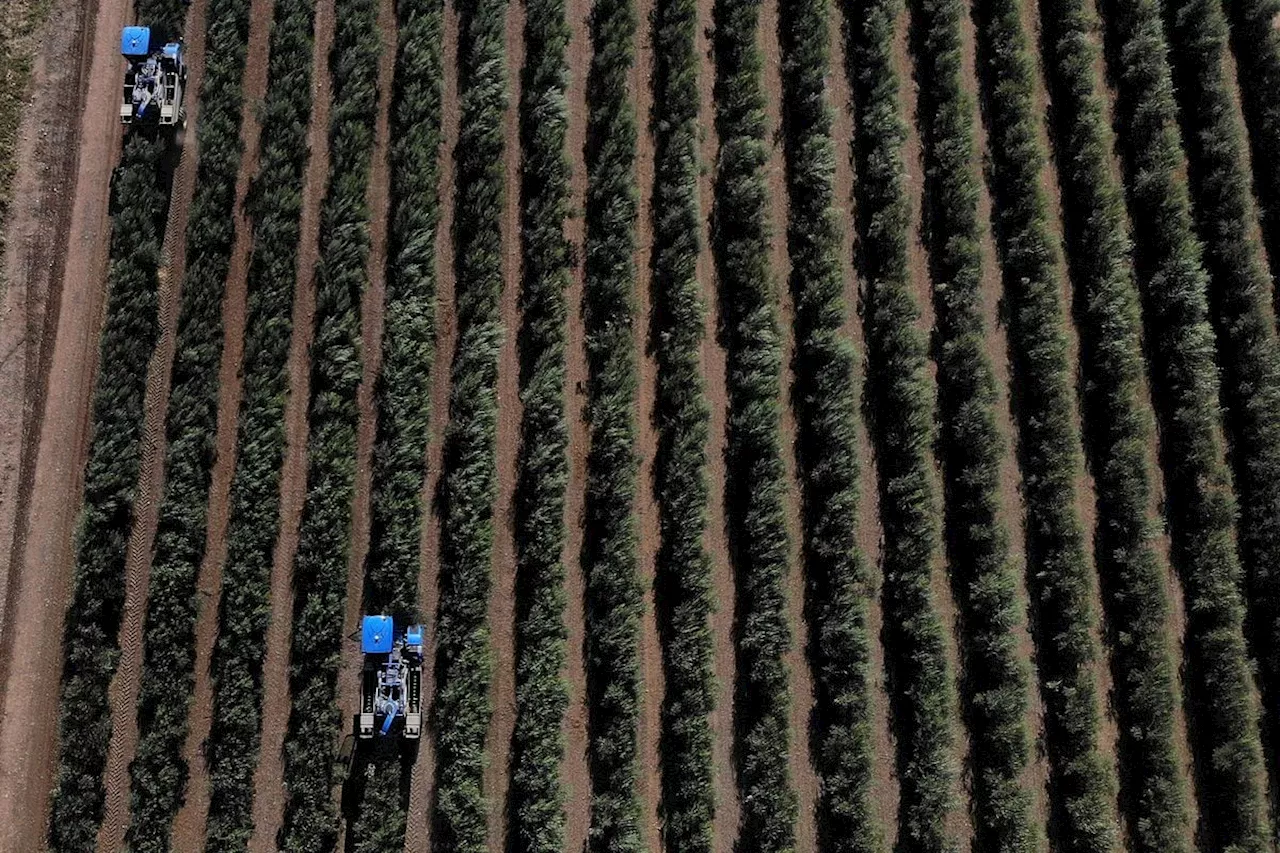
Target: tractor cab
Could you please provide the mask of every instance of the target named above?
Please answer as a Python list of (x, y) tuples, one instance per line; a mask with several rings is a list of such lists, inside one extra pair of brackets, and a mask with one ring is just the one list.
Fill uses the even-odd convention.
[(125, 76), (120, 107), (121, 123), (128, 124), (148, 122), (165, 126), (182, 125), (185, 120), (184, 90), (186, 81), (186, 68), (182, 42), (176, 41), (154, 46), (151, 28), (143, 26), (124, 27), (121, 36), (121, 53), (128, 64)]
[(421, 625), (410, 625), (398, 631), (391, 615), (363, 616), (361, 628), (361, 641), (364, 660), (361, 676), (360, 706), (356, 721), (356, 736), (365, 739), (391, 734), (397, 728), (405, 739), (417, 739), (421, 736), (422, 706), (423, 629)]

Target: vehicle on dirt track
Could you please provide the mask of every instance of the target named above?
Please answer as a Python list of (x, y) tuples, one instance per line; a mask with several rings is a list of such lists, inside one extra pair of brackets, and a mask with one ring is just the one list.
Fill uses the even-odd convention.
[(356, 719), (356, 736), (361, 739), (370, 739), (377, 735), (387, 735), (397, 728), (405, 739), (416, 740), (421, 736), (422, 712), (422, 679), (424, 631), (422, 625), (410, 625), (397, 632), (393, 617), (386, 615), (367, 615), (362, 618), (361, 640), (364, 663), (361, 675), (360, 707)]
[(123, 124), (154, 123), (163, 126), (182, 126), (185, 122), (184, 92), (187, 72), (182, 41), (171, 41), (153, 49), (151, 28), (144, 26), (129, 26), (123, 28), (121, 35), (121, 54), (128, 63), (120, 106), (120, 117)]

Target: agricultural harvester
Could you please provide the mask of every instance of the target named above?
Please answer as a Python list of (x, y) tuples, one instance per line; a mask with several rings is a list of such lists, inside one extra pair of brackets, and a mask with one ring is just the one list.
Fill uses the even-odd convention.
[(393, 617), (386, 615), (363, 616), (361, 628), (361, 640), (364, 663), (361, 675), (360, 707), (356, 719), (356, 736), (362, 740), (389, 734), (398, 727), (404, 739), (415, 740), (421, 736), (422, 716), (422, 674), (424, 654), (424, 634), (422, 625), (411, 625), (397, 631)]
[(128, 65), (124, 81), (120, 112), (121, 121), (126, 125), (136, 123), (154, 123), (164, 126), (182, 125), (185, 120), (184, 92), (187, 74), (182, 42), (171, 41), (153, 49), (153, 34), (150, 27), (143, 26), (124, 27), (121, 36), (121, 52)]

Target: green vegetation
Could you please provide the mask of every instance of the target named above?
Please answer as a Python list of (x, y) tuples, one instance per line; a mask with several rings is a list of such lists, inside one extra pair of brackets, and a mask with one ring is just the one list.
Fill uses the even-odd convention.
[(731, 557), (736, 573), (736, 614), (735, 751), (741, 807), (740, 853), (769, 853), (791, 849), (798, 806), (788, 770), (790, 696), (784, 656), (792, 642), (785, 595), (788, 548), (783, 501), (786, 485), (780, 442), (781, 344), (777, 325), (774, 282), (770, 274), (764, 167), (768, 157), (762, 83), (762, 63), (758, 42), (760, 0), (717, 0), (714, 9), (714, 32), (716, 127), (720, 138), (712, 238), (720, 285), (720, 336), (726, 348), (728, 392), (726, 511)]
[[(859, 0), (846, 8), (847, 69), (853, 96), (856, 225), (860, 236), (856, 261), (865, 286), (864, 322), (868, 359), (865, 395), (869, 432), (876, 449), (877, 479), (884, 540), (882, 561), (884, 622), (883, 635), (889, 679), (891, 714), (897, 740), (897, 771), (900, 782), (898, 845), (901, 850), (939, 851), (947, 849), (946, 824), (952, 801), (954, 731), (952, 683), (946, 660), (944, 629), (930, 585), (940, 527), (933, 475), (934, 399), (908, 259), (910, 213), (906, 195), (903, 150), (906, 131), (900, 110), (900, 82), (894, 69), (895, 24), (900, 7), (896, 0)], [(879, 843), (869, 842), (853, 851), (875, 853)]]
[(832, 112), (825, 99), (825, 77), (830, 72), (828, 4), (825, 0), (785, 0), (779, 6), (779, 40), (782, 52), (782, 93), (789, 204), (788, 241), (795, 335), (793, 403), (796, 409), (798, 470), (803, 502), (803, 538), (807, 611), (811, 631), (808, 643), (815, 684), (815, 764), (821, 780), (817, 817), (823, 848), (844, 851), (873, 851), (879, 844), (870, 795), (873, 773), (870, 663), (871, 641), (866, 618), (875, 586), (856, 542), (859, 471), (857, 433), (858, 388), (855, 373), (856, 353), (843, 328), (846, 310), (834, 183), (835, 153), (831, 137)]
[(627, 82), (634, 62), (635, 10), (630, 0), (598, 0), (592, 8), (590, 27), (593, 55), (587, 82), (586, 205), (584, 320), (588, 375), (586, 412), (589, 430), (582, 565), (586, 583), (586, 659), (589, 724), (588, 759), (592, 780), (591, 827), (587, 843), (591, 853), (637, 853), (645, 848), (639, 827), (640, 810), (635, 789), (639, 703), (638, 631), (642, 600), (637, 574), (634, 505), (636, 483), (635, 426), (636, 367), (634, 250), (637, 207), (634, 166), (637, 130)]
[(662, 804), (664, 843), (668, 849), (688, 853), (710, 853), (715, 806), (711, 762), (712, 736), (709, 717), (714, 703), (710, 617), (714, 605), (709, 560), (703, 541), (707, 523), (708, 485), (706, 475), (709, 411), (704, 392), (700, 351), (704, 338), (704, 305), (697, 273), (702, 218), (699, 206), (698, 58), (695, 46), (699, 12), (695, 0), (664, 0), (657, 5), (653, 22), (655, 69), (651, 126), (655, 142), (655, 171), (652, 206), (653, 250), (651, 261), (653, 309), (648, 338), (658, 366), (654, 418), (659, 443), (654, 465), (654, 490), (658, 506), (660, 534), (655, 595), (665, 674), (662, 739)]
[[(1047, 203), (1040, 181), (1047, 161), (1039, 142), (1038, 110), (1034, 90), (1035, 65), (1029, 50), (1018, 3), (1013, 0), (984, 0), (975, 4), (979, 66), (984, 69), (984, 107), (990, 131), (991, 173), (995, 237), (1001, 254), (1011, 356), (1024, 495), (1027, 508), (1027, 576), (1050, 763), (1050, 791), (1054, 836), (1063, 849), (1109, 853), (1116, 841), (1115, 780), (1099, 746), (1100, 717), (1094, 667), (1099, 651), (1093, 636), (1092, 571), (1085, 558), (1083, 534), (1077, 511), (1076, 477), (1081, 453), (1060, 289), (1061, 268), (1048, 220)], [(1021, 767), (1026, 761), (1024, 723), (1011, 721), (1024, 737)], [(990, 489), (998, 488), (998, 470), (990, 469)], [(1021, 845), (1032, 840), (1024, 833)]]
[(1145, 388), (1138, 296), (1130, 259), (1131, 246), (1122, 195), (1110, 163), (1111, 140), (1094, 71), (1097, 52), (1090, 38), (1099, 24), (1082, 0), (1042, 0), (1043, 46), (1063, 204), (1067, 257), (1075, 291), (1075, 315), (1079, 333), (1086, 456), (1094, 479), (1097, 515), (1094, 551), (1109, 631), (1119, 729), (1120, 805), (1127, 822), (1127, 840), (1136, 853), (1185, 851), (1187, 808), (1174, 741), (1173, 718), (1175, 703), (1167, 602), (1148, 511), (1154, 474), (1147, 450), (1154, 439)]
[(566, 534), (565, 493), (568, 476), (568, 429), (565, 406), (566, 295), (573, 257), (564, 226), (569, 213), (570, 164), (565, 152), (568, 72), (566, 50), (570, 35), (563, 0), (532, 0), (526, 6), (524, 66), (520, 108), (520, 129), (523, 152), (521, 194), (523, 279), (521, 292), (520, 385), (523, 414), (515, 505), (516, 573), (516, 715), (511, 762), (509, 845), (510, 853), (559, 853), (564, 845), (564, 794), (559, 772), (565, 749), (561, 725), (568, 705), (568, 689), (562, 674), (567, 654), (563, 552)]
[(1254, 214), (1240, 120), (1223, 63), (1228, 51), (1226, 24), (1220, 3), (1182, 0), (1164, 8), (1176, 89), (1179, 96), (1196, 226), (1204, 243), (1204, 263), (1211, 280), (1208, 290), (1209, 315), (1217, 337), (1225, 423), (1239, 504), (1238, 548), (1246, 579), (1250, 636), (1259, 670), (1267, 732), (1273, 745), (1280, 730), (1280, 581), (1274, 567), (1280, 564), (1280, 353), (1270, 303), (1272, 286), (1260, 243), (1252, 233)]
[(292, 308), (300, 232), (303, 176), (308, 157), (307, 126), (310, 118), (314, 0), (276, 0), (269, 50), (268, 89), (261, 110), (262, 131), (258, 173), (251, 185), (246, 207), (253, 226), (254, 249), (247, 277), (248, 296), (237, 463), (231, 487), (228, 545), (219, 610), (219, 634), (212, 660), (214, 701), (211, 729), (205, 748), (209, 771), (210, 799), (206, 844), (207, 853), (234, 853), (246, 848), (252, 828), (253, 775), (259, 752), (263, 694), (262, 669), (270, 611), (270, 577), (273, 552), (279, 528), (280, 480), (285, 444), (284, 412), (289, 388), (287, 365), (292, 329)]
[(503, 279), (501, 218), (504, 192), (503, 117), (507, 104), (503, 40), (506, 0), (467, 0), (459, 5), (459, 74), (460, 132), (456, 150), (456, 211), (452, 237), (455, 249), (457, 340), (451, 371), (450, 397), (441, 486), (440, 595), (437, 626), (436, 789), (433, 842), (437, 850), (452, 853), (483, 853), (487, 848), (487, 804), (483, 788), (486, 734), (491, 713), (490, 689), (492, 668), (487, 617), (490, 590), (496, 472), (497, 364), (503, 331), (498, 311)]
[(338, 814), (333, 795), (336, 749), (343, 720), (337, 704), (337, 680), (342, 648), (359, 414), (357, 392), (361, 377), (361, 298), (367, 283), (370, 241), (367, 197), (378, 100), (377, 81), (380, 40), (377, 27), (378, 0), (346, 0), (336, 5), (334, 39), (329, 58), (333, 103), (329, 124), (329, 183), (321, 214), (316, 293), (315, 333), (311, 348), (307, 490), (293, 572), (294, 601), (290, 661), (291, 712), (284, 745), (284, 781), (286, 793), (282, 846), (289, 850), (330, 850), (337, 840)]
[(196, 191), (188, 217), (185, 273), (166, 426), (165, 488), (160, 507), (143, 634), (143, 663), (138, 701), (138, 743), (131, 769), (131, 819), (127, 842), (133, 853), (168, 852), (173, 820), (184, 799), (188, 769), (183, 756), (194, 677), (197, 574), (205, 553), (207, 503), (215, 454), (219, 370), (223, 345), (222, 300), (235, 233), (233, 209), (241, 156), (242, 80), (248, 46), (249, 0), (214, 0), (208, 9), (207, 63), (200, 89)]
[(1128, 180), (1129, 208), (1136, 238), (1135, 259), (1144, 304), (1153, 389), (1160, 423), (1173, 561), (1181, 576), (1188, 614), (1186, 682), (1200, 805), (1200, 834), (1210, 847), (1260, 851), (1264, 844), (1260, 744), (1242, 628), (1241, 578), (1234, 534), (1235, 508), (1217, 411), (1219, 391), (1200, 246), (1194, 236), (1187, 187), (1178, 172), (1183, 161), (1159, 5), (1151, 0), (1109, 0), (1104, 12), (1112, 72), (1118, 84), (1117, 120)]

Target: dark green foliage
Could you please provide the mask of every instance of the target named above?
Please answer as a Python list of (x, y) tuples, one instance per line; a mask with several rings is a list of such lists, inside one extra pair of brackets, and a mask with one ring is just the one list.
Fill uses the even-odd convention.
[(440, 590), (437, 632), (437, 695), (434, 709), (437, 778), (433, 846), (444, 853), (483, 853), (487, 848), (487, 803), (483, 789), (485, 740), (491, 712), (491, 662), (487, 616), (490, 590), (496, 472), (497, 364), (503, 332), (498, 311), (503, 279), (501, 218), (504, 200), (503, 114), (507, 106), (503, 40), (506, 0), (467, 0), (459, 5), (459, 69), (460, 133), (456, 149), (456, 206), (454, 234), (458, 339), (451, 369), (449, 422), (445, 437), (441, 495)]
[(523, 280), (520, 300), (523, 322), (519, 338), (521, 395), (523, 414), (515, 505), (516, 571), (516, 716), (512, 738), (509, 841), (509, 853), (560, 853), (564, 845), (564, 794), (559, 771), (565, 749), (561, 726), (568, 703), (568, 690), (562, 675), (566, 657), (564, 544), (568, 430), (565, 407), (566, 290), (573, 261), (564, 226), (569, 213), (570, 164), (565, 152), (568, 72), (566, 50), (570, 35), (563, 0), (532, 0), (526, 6), (524, 66), (520, 108), (520, 131), (523, 150), (521, 195)]
[(884, 539), (882, 563), (885, 648), (900, 781), (899, 850), (939, 851), (946, 848), (945, 825), (952, 805), (953, 693), (945, 654), (944, 631), (930, 584), (940, 528), (933, 478), (934, 401), (907, 257), (910, 215), (905, 190), (903, 151), (905, 132), (899, 104), (900, 82), (894, 70), (894, 28), (900, 6), (895, 0), (859, 0), (846, 8), (847, 69), (853, 94), (855, 195), (859, 240), (856, 262), (865, 284), (864, 324), (869, 358), (865, 395), (869, 432), (876, 449), (879, 500)]
[[(1038, 140), (1038, 110), (1034, 96), (1034, 66), (1016, 0), (979, 0), (974, 5), (985, 112), (990, 132), (990, 183), (994, 213), (994, 232), (1001, 255), (1024, 495), (1027, 508), (1027, 576), (1050, 763), (1051, 830), (1056, 844), (1063, 850), (1109, 853), (1116, 841), (1115, 784), (1110, 767), (1099, 751), (1099, 708), (1093, 668), (1099, 652), (1093, 637), (1092, 579), (1077, 510), (1076, 473), (1081, 452), (1059, 285), (1060, 265), (1047, 217), (1047, 202), (1039, 180), (1047, 162)], [(998, 489), (998, 472), (991, 466), (989, 488)]]
[(716, 127), (720, 137), (712, 234), (720, 288), (720, 337), (725, 345), (729, 407), (726, 431), (726, 521), (736, 581), (735, 633), (738, 675), (735, 684), (735, 754), (741, 804), (740, 853), (772, 853), (793, 847), (797, 804), (788, 769), (790, 695), (784, 657), (792, 642), (787, 616), (785, 586), (789, 564), (784, 505), (786, 483), (780, 444), (781, 349), (774, 282), (770, 272), (764, 167), (768, 158), (760, 50), (758, 46), (760, 0), (716, 0), (714, 13)]
[(237, 463), (231, 487), (228, 545), (219, 610), (219, 634), (212, 661), (214, 699), (211, 731), (204, 747), (209, 770), (210, 800), (206, 844), (207, 853), (232, 853), (245, 850), (252, 830), (253, 775), (260, 744), (263, 657), (270, 610), (270, 571), (279, 522), (281, 469), (285, 454), (284, 410), (289, 388), (287, 364), (292, 328), (291, 314), (299, 243), (302, 182), (308, 155), (306, 136), (310, 117), (314, 0), (276, 0), (271, 34), (267, 92), (262, 108), (259, 171), (250, 188), (247, 207), (253, 226), (254, 249), (247, 277), (248, 296)]
[(84, 503), (77, 529), (71, 594), (64, 630), (58, 767), (52, 801), (48, 842), (53, 852), (94, 850), (105, 794), (102, 778), (112, 726), (107, 691), (119, 659), (118, 634), (123, 614), (126, 547), (134, 519), (133, 503), (138, 482), (147, 372), (158, 334), (157, 304), (158, 270), (168, 197), (161, 165), (169, 145), (164, 139), (136, 131), (127, 138), (113, 182), (107, 299), (92, 406), (89, 455), (84, 474)]
[(596, 0), (589, 20), (593, 54), (587, 85), (585, 284), (583, 313), (588, 371), (586, 414), (589, 430), (582, 565), (586, 584), (586, 663), (589, 719), (588, 759), (592, 786), (591, 819), (588, 846), (590, 853), (636, 853), (644, 849), (639, 826), (640, 810), (635, 788), (639, 706), (638, 632), (642, 600), (637, 574), (634, 503), (636, 485), (635, 426), (636, 361), (634, 248), (637, 207), (634, 167), (637, 129), (627, 84), (634, 61), (635, 12), (631, 0)]
[(1242, 627), (1241, 577), (1234, 535), (1235, 505), (1224, 455), (1218, 409), (1219, 389), (1200, 246), (1193, 233), (1187, 186), (1178, 173), (1183, 160), (1159, 6), (1152, 0), (1109, 0), (1104, 9), (1109, 57), (1118, 90), (1116, 114), (1126, 171), (1130, 213), (1135, 235), (1135, 264), (1143, 300), (1153, 389), (1160, 426), (1172, 559), (1181, 576), (1188, 615), (1186, 643), (1188, 705), (1200, 806), (1199, 836), (1213, 849), (1261, 850), (1264, 843), (1259, 739)]
[(215, 453), (219, 369), (222, 355), (222, 298), (234, 236), (233, 206), (242, 150), (240, 131), (243, 102), (241, 82), (245, 65), (249, 22), (249, 0), (214, 0), (208, 10), (207, 66), (201, 83), (196, 188), (187, 223), (186, 263), (166, 427), (165, 481), (150, 577), (143, 641), (144, 656), (138, 701), (138, 743), (131, 769), (131, 821), (126, 843), (136, 853), (168, 851), (173, 820), (184, 799), (188, 770), (182, 753), (188, 733), (188, 713), (194, 682), (197, 572), (205, 554), (207, 502)]
[(653, 310), (648, 341), (658, 365), (654, 417), (658, 440), (653, 486), (658, 505), (660, 532), (655, 599), (663, 652), (665, 683), (661, 745), (663, 842), (672, 853), (710, 853), (715, 805), (712, 775), (710, 714), (714, 703), (710, 615), (714, 606), (709, 561), (703, 542), (707, 521), (708, 488), (706, 474), (709, 411), (705, 397), (700, 352), (704, 337), (704, 306), (697, 269), (702, 219), (699, 207), (698, 57), (695, 46), (698, 12), (695, 0), (664, 0), (657, 4), (652, 22), (655, 58), (654, 99), (651, 117), (655, 163), (652, 211), (654, 245), (651, 261)]
[(1267, 735), (1273, 750), (1280, 732), (1280, 568), (1280, 351), (1269, 304), (1272, 285), (1258, 240), (1252, 234), (1253, 212), (1240, 123), (1223, 62), (1228, 50), (1226, 24), (1219, 1), (1178, 0), (1164, 6), (1176, 88), (1179, 95), (1196, 225), (1204, 245), (1204, 264), (1210, 276), (1209, 313), (1217, 338), (1225, 423), (1240, 510), (1238, 544), (1246, 579), (1250, 641), (1259, 666)]
[(1222, 0), (1231, 29), (1231, 44), (1237, 66), (1240, 98), (1251, 144), (1254, 188), (1260, 210), (1264, 243), (1267, 249), (1273, 278), (1280, 278), (1280, 3), (1275, 0)]
[(1144, 384), (1138, 297), (1129, 255), (1131, 247), (1121, 192), (1110, 166), (1110, 141), (1094, 71), (1096, 51), (1089, 36), (1098, 23), (1081, 0), (1042, 0), (1043, 46), (1062, 195), (1067, 256), (1075, 290), (1075, 314), (1079, 335), (1086, 451), (1096, 494), (1095, 556), (1109, 632), (1115, 703), (1119, 720), (1120, 804), (1127, 821), (1127, 840), (1136, 853), (1185, 851), (1186, 804), (1174, 742), (1173, 717), (1175, 698), (1167, 632), (1169, 608), (1163, 588), (1163, 572), (1154, 550), (1153, 527), (1147, 515), (1154, 475), (1147, 455), (1153, 436)]
[(835, 153), (831, 137), (832, 114), (825, 98), (825, 77), (830, 72), (828, 5), (826, 0), (784, 0), (779, 7), (779, 40), (783, 56), (782, 87), (789, 204), (788, 240), (795, 334), (793, 398), (798, 428), (796, 448), (803, 503), (806, 604), (811, 630), (808, 645), (815, 683), (815, 763), (821, 782), (817, 816), (822, 848), (834, 851), (875, 851), (880, 844), (870, 796), (873, 762), (870, 687), (870, 640), (866, 611), (875, 588), (857, 544), (858, 482), (856, 351), (844, 334), (845, 306), (834, 181)]
[(358, 421), (357, 390), (361, 379), (360, 302), (367, 282), (370, 241), (367, 197), (378, 100), (377, 81), (380, 40), (377, 27), (378, 0), (345, 0), (336, 6), (334, 37), (328, 63), (332, 81), (332, 109), (329, 122), (329, 183), (321, 211), (314, 337), (311, 347), (307, 491), (293, 572), (294, 601), (290, 669), (291, 712), (284, 745), (284, 779), (286, 794), (281, 846), (288, 851), (329, 851), (335, 845), (338, 823), (332, 785), (341, 780), (334, 764), (342, 719), (337, 703), (337, 677), (341, 654), (348, 569)]
[[(371, 495), (371, 532), (363, 587), (364, 613), (391, 613), (398, 619), (416, 618), (425, 455), (429, 438), (431, 369), (435, 348), (435, 251), (439, 209), (438, 187), (442, 110), (442, 0), (401, 0), (397, 5), (398, 43), (391, 108), (390, 203), (382, 364), (376, 390), (378, 413)], [(375, 750), (353, 776), (351, 827), (346, 842), (351, 853), (375, 853), (403, 846), (407, 805), (407, 769), (402, 773), (399, 749)], [(366, 768), (371, 768), (366, 785), (358, 785)]]

